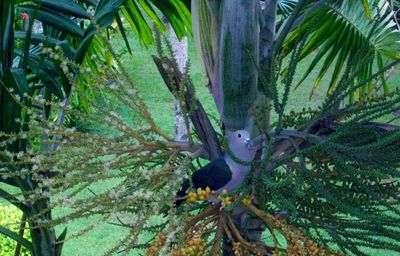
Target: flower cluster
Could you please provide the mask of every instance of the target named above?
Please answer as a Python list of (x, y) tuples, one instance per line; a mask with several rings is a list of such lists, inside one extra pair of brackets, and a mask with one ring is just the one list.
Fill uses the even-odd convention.
[(184, 244), (186, 245), (173, 253), (174, 256), (200, 256), (204, 255), (207, 248), (207, 246), (205, 242), (200, 238), (198, 237), (194, 237), (196, 238), (191, 239)]
[(199, 188), (195, 191), (197, 192), (189, 192), (187, 200), (190, 202), (194, 202), (207, 200), (209, 195), (212, 193), (211, 189), (208, 187), (206, 187), (204, 191), (202, 188)]
[(234, 255), (236, 256), (240, 256), (241, 254), (241, 246), (240, 242), (235, 242), (234, 244), (233, 242), (232, 248), (233, 246)]
[(145, 253), (146, 256), (148, 256), (157, 255), (157, 254), (162, 247), (164, 246), (166, 238), (166, 235), (163, 233), (158, 233), (153, 244)]
[(22, 12), (21, 17), (23, 20), (27, 20), (29, 18), (29, 14), (27, 13), (23, 13)]
[(250, 205), (252, 203), (253, 197), (249, 196), (245, 198), (242, 200), (242, 203), (245, 205)]
[[(280, 230), (286, 239), (287, 243), (287, 250), (284, 255), (293, 256), (326, 256), (343, 255), (338, 252), (333, 252), (328, 249), (320, 247), (319, 245), (304, 234), (298, 229), (288, 224), (282, 219), (278, 216), (274, 216), (274, 221), (277, 229)], [(281, 255), (277, 251), (271, 255), (276, 256)]]
[(232, 202), (236, 200), (239, 196), (236, 194), (231, 196), (229, 195), (227, 190), (225, 188), (219, 196), (220, 200), (221, 199), (223, 207), (224, 206), (228, 206), (232, 204)]

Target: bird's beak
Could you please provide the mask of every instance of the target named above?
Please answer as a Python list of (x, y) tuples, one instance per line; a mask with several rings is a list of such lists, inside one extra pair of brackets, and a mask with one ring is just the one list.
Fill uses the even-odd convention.
[(247, 148), (251, 150), (255, 150), (261, 147), (263, 142), (263, 139), (259, 138), (256, 138), (252, 140), (247, 140), (246, 142)]

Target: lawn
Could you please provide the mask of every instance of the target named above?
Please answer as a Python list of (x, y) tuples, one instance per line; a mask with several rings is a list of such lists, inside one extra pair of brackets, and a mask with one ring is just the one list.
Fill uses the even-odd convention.
[[(164, 84), (150, 56), (156, 52), (154, 48), (146, 49), (142, 48), (138, 42), (131, 37), (133, 52), (132, 56), (126, 53), (122, 54), (122, 60), (133, 80), (141, 92), (145, 101), (157, 123), (161, 128), (171, 134), (173, 133), (174, 111), (173, 98)], [(108, 224), (105, 224), (78, 238), (66, 241), (63, 255), (69, 256), (74, 255), (96, 256), (100, 255), (115, 244), (115, 242), (125, 234), (124, 230), (119, 227)], [(326, 89), (321, 86), (310, 100), (309, 95), (313, 80), (317, 75), (319, 71), (314, 71), (301, 87), (298, 88), (290, 97), (287, 111), (293, 110), (298, 111), (309, 107), (313, 108), (319, 105), (323, 101)], [(192, 40), (190, 40), (191, 75), (196, 87), (197, 92), (197, 96), (203, 104), (208, 113), (214, 116), (218, 116), (212, 97), (205, 85), (205, 79), (199, 59), (194, 48)], [(68, 230), (70, 234), (82, 229), (91, 223), (95, 219), (82, 219), (68, 224)], [(297, 74), (295, 79), (298, 81), (302, 73), (304, 73), (310, 61), (306, 60), (299, 64)], [(124, 46), (122, 38), (117, 37), (111, 40), (117, 52), (121, 52)], [(400, 80), (400, 72), (395, 72), (390, 80), (393, 87), (398, 86), (394, 83)], [(124, 106), (118, 106), (118, 112), (129, 119), (129, 113)], [(88, 130), (92, 130), (96, 129), (95, 124), (83, 124), (82, 127)], [(56, 231), (61, 232), (63, 227), (58, 227)], [(375, 255), (377, 251), (370, 251), (371, 255)], [(325, 84), (331, 80), (327, 76)], [(0, 200), (0, 204), (5, 205), (3, 201)], [(134, 252), (129, 255), (139, 255)], [(394, 254), (384, 253), (389, 256)], [(57, 209), (54, 214), (57, 215)]]

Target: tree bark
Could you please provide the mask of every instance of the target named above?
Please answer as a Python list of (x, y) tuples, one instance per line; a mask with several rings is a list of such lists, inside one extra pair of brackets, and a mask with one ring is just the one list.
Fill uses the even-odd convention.
[[(43, 26), (42, 22), (38, 20), (34, 20), (32, 27), (32, 33), (38, 34), (42, 34), (43, 32)], [(28, 15), (28, 17), (24, 19), (24, 29), (26, 32), (29, 28), (30, 17)]]
[[(226, 130), (246, 130), (256, 136), (270, 125), (270, 110), (267, 110), (262, 127), (257, 127), (252, 111), (256, 107), (270, 104), (267, 97), (258, 83), (258, 67), (260, 67), (264, 77), (269, 77), (271, 73), (272, 49), (275, 35), (277, 0), (266, 0), (262, 11), (259, 0), (235, 0), (225, 1), (200, 0), (192, 2), (192, 9), (195, 40), (201, 53), (207, 74), (211, 82), (212, 92)], [(265, 227), (260, 219), (250, 216), (246, 210), (239, 207), (232, 211), (232, 219), (244, 238), (253, 242), (260, 241), (262, 233)], [(225, 238), (224, 249), (224, 255), (234, 255), (230, 242)]]
[[(51, 211), (50, 211), (37, 219), (35, 219), (35, 215), (41, 214), (41, 213), (49, 208), (49, 199), (41, 199), (29, 205), (31, 209), (29, 213), (26, 217), (31, 220), (28, 221), (30, 230), (30, 234), (32, 239), (32, 244), (33, 250), (32, 255), (37, 256), (58, 256), (56, 248), (56, 243), (57, 239), (54, 227), (41, 227), (41, 222), (51, 221)], [(34, 19), (32, 26), (32, 33), (37, 34), (43, 34), (43, 25), (41, 21)], [(50, 147), (48, 135), (41, 137), (41, 150), (43, 151), (52, 150), (56, 150)], [(27, 178), (27, 186), (31, 190), (37, 190), (37, 184), (29, 178)], [(28, 16), (24, 21), (24, 28), (26, 32), (29, 28), (30, 17)], [(44, 90), (39, 93), (44, 95)], [(44, 111), (42, 115), (45, 115)]]
[[(171, 25), (168, 22), (167, 26), (169, 34), (169, 40), (171, 44), (173, 53), (178, 66), (180, 72), (184, 74), (185, 67), (188, 60), (188, 42), (186, 36), (179, 40)], [(177, 141), (182, 141), (184, 142), (189, 141), (189, 135), (188, 124), (186, 124), (184, 116), (178, 100), (174, 99), (175, 114), (174, 129), (174, 139)]]
[(257, 68), (259, 60), (259, 20), (260, 4), (258, 0), (234, 0), (223, 2), (221, 8), (220, 52), (219, 53), (219, 76), (217, 77), (220, 94), (216, 96), (217, 100), (217, 106), (220, 106), (220, 110), (221, 118), (227, 130), (245, 130), (252, 132), (254, 124), (254, 120), (252, 110), (257, 96), (258, 76)]
[[(260, 21), (260, 69), (262, 72), (262, 74), (268, 82), (268, 76), (270, 75), (272, 66), (272, 53), (276, 27), (277, 4), (277, 0), (266, 0), (262, 6), (261, 10)], [(259, 91), (257, 101), (258, 106), (263, 107), (265, 111), (263, 112), (264, 114), (262, 122), (260, 129), (264, 131), (268, 129), (272, 122), (271, 99), (270, 95), (265, 95), (265, 92), (260, 92), (263, 90), (261, 84), (257, 87)]]
[[(51, 220), (51, 213), (49, 212), (37, 219), (29, 221), (30, 232), (32, 239), (33, 250), (32, 255), (35, 256), (58, 256), (56, 250), (56, 236), (54, 228), (50, 227), (40, 227), (40, 222), (45, 222)], [(49, 205), (49, 200), (43, 199), (31, 205), (32, 209), (31, 214), (26, 217), (30, 218), (42, 212), (43, 210), (48, 209)]]

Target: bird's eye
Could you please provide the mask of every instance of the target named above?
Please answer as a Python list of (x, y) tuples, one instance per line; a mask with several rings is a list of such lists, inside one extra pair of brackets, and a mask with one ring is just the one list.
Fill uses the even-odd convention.
[(243, 137), (242, 136), (239, 132), (238, 137), (239, 138)]

